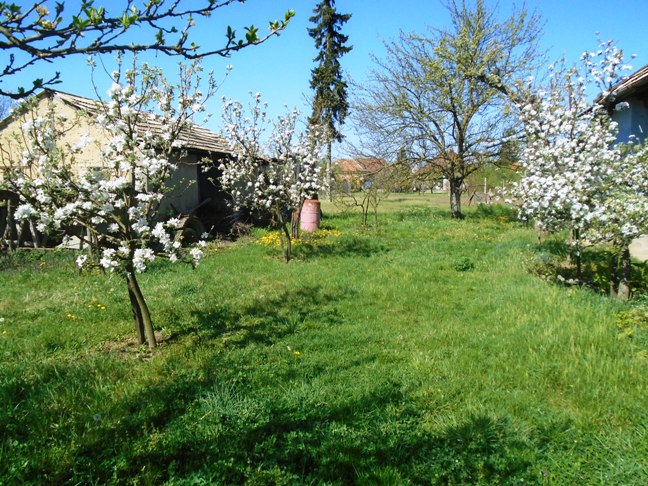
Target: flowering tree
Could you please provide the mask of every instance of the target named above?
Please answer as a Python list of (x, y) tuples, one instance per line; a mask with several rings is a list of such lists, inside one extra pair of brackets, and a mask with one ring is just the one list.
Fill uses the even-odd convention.
[[(631, 241), (643, 233), (648, 222), (648, 167), (644, 148), (638, 145), (624, 146), (616, 144), (617, 127), (607, 111), (615, 107), (615, 92), (613, 88), (629, 67), (623, 64), (623, 54), (610, 42), (602, 42), (597, 53), (586, 52), (581, 56), (582, 66), (552, 68), (548, 90), (536, 92), (521, 108), (521, 117), (525, 128), (526, 144), (521, 161), (526, 174), (515, 189), (520, 202), (520, 215), (526, 219), (534, 219), (543, 230), (554, 231), (566, 228), (570, 230), (580, 271), (580, 251), (583, 244), (610, 243), (616, 253), (615, 269), (619, 264), (621, 273), (616, 290), (621, 297), (629, 297), (630, 257), (628, 247)], [(587, 98), (587, 87), (592, 84), (602, 93), (593, 105)]]
[(268, 145), (264, 147), (262, 138), (268, 126), (266, 104), (261, 101), (261, 94), (255, 94), (248, 117), (241, 102), (223, 99), (224, 136), (230, 140), (231, 148), (235, 155), (230, 159), (221, 161), (222, 185), (232, 196), (235, 208), (248, 207), (270, 213), (273, 224), (279, 228), (284, 259), (287, 263), (291, 256), (291, 234), (289, 223), (292, 214), (300, 209), (304, 200), (314, 196), (320, 189), (320, 152), (323, 141), (320, 131), (312, 126), (306, 133), (297, 133), (296, 124), (299, 112), (295, 109), (284, 117), (279, 117), (274, 124)]
[[(160, 203), (168, 189), (167, 182), (183, 155), (183, 141), (191, 132), (191, 119), (197, 113), (204, 111), (204, 103), (214, 93), (215, 85), (210, 74), (206, 93), (201, 93), (201, 66), (197, 63), (181, 68), (179, 85), (173, 86), (165, 79), (161, 70), (146, 65), (125, 70), (120, 61), (120, 69), (114, 73), (114, 83), (108, 92), (109, 100), (96, 103), (90, 115), (103, 133), (102, 141), (93, 141), (86, 133), (75, 143), (66, 142), (65, 134), (79, 120), (69, 120), (58, 113), (55, 104), (50, 104), (44, 113), (37, 113), (36, 100), (29, 100), (20, 108), (23, 119), (21, 138), (23, 149), (20, 160), (4, 159), (6, 174), (5, 183), (9, 189), (19, 194), (22, 201), (15, 214), (18, 220), (33, 219), (40, 231), (62, 231), (69, 235), (76, 226), (85, 230), (73, 233), (89, 242), (97, 254), (85, 253), (77, 258), (78, 267), (97, 265), (106, 270), (122, 274), (127, 284), (139, 342), (155, 347), (156, 340), (149, 310), (136, 278), (159, 254), (172, 261), (187, 260), (197, 264), (203, 253), (198, 247), (186, 252), (172, 236), (179, 224), (178, 219), (161, 220), (159, 213)], [(81, 170), (76, 160), (87, 145), (93, 143), (100, 146), (101, 170)]]

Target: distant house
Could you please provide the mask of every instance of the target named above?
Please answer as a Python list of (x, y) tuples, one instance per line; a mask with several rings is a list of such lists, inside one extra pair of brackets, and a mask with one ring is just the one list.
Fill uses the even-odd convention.
[(333, 162), (333, 171), (335, 181), (343, 192), (348, 192), (360, 189), (364, 185), (371, 182), (372, 178), (389, 165), (383, 158), (370, 158), (338, 159)]
[[(220, 174), (214, 163), (205, 165), (202, 161), (206, 158), (215, 161), (219, 160), (232, 154), (225, 139), (208, 129), (194, 125), (180, 135), (188, 154), (180, 162), (168, 185), (173, 189), (165, 196), (159, 214), (171, 216), (184, 215), (193, 215), (192, 224), (196, 225), (195, 231), (206, 230), (226, 231), (233, 221), (233, 212), (227, 205), (228, 197), (219, 186)], [(96, 142), (101, 141), (106, 134), (91, 120), (99, 114), (99, 103), (94, 100), (55, 90), (45, 90), (36, 95), (38, 103), (37, 110), (45, 111), (49, 104), (55, 104), (57, 112), (76, 122), (67, 134), (64, 142), (77, 143), (82, 135), (87, 134)], [(12, 114), (0, 122), (0, 151), (3, 159), (21, 154), (22, 149), (14, 134), (20, 134), (22, 121), (20, 116)], [(78, 171), (85, 170), (100, 169), (99, 143), (91, 143), (77, 157)], [(156, 131), (162, 128), (152, 115), (141, 122), (146, 130)]]
[(612, 87), (611, 91), (616, 93), (613, 104), (607, 107), (613, 120), (617, 122), (619, 131), (618, 137), (618, 141), (623, 142), (629, 141), (632, 136), (636, 137), (639, 141), (644, 141), (648, 135), (648, 65), (646, 65)]

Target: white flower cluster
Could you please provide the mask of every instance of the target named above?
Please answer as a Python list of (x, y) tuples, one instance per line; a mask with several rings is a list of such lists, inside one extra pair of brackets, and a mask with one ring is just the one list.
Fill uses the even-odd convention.
[(231, 142), (231, 148), (235, 155), (230, 159), (221, 161), (220, 168), (222, 172), (221, 182), (224, 189), (231, 194), (236, 207), (248, 206), (268, 211), (277, 216), (286, 211), (292, 211), (299, 208), (303, 200), (314, 196), (322, 189), (320, 155), (323, 139), (322, 134), (317, 130), (311, 130), (305, 133), (297, 133), (296, 124), (299, 112), (294, 110), (284, 117), (279, 117), (273, 126), (268, 145), (264, 150), (262, 138), (267, 127), (266, 114), (267, 105), (261, 101), (261, 96), (258, 92), (253, 98), (249, 116), (245, 115), (243, 107), (240, 102), (223, 99), (224, 136)]
[[(584, 73), (577, 67), (558, 69), (552, 73), (550, 86), (546, 92), (539, 92), (525, 105), (521, 107), (521, 119), (525, 127), (526, 146), (521, 160), (525, 173), (514, 192), (520, 203), (520, 217), (535, 220), (542, 229), (550, 231), (568, 228), (586, 242), (594, 243), (606, 241), (622, 245), (645, 232), (648, 221), (648, 149), (639, 145), (624, 146), (616, 144), (617, 126), (610, 118), (607, 111), (608, 104), (613, 103), (615, 95), (611, 88), (629, 67), (624, 64), (622, 53), (609, 42), (604, 42), (597, 53), (585, 53), (582, 57)], [(587, 84), (593, 80), (602, 94), (598, 103), (591, 104), (586, 97)]]
[[(167, 181), (177, 167), (174, 161), (183, 155), (178, 137), (183, 129), (188, 126), (194, 113), (204, 111), (204, 101), (213, 94), (212, 88), (206, 96), (189, 80), (181, 81), (177, 87), (169, 86), (159, 69), (144, 66), (140, 69), (114, 73), (115, 80), (108, 92), (109, 100), (97, 105), (100, 113), (96, 118), (97, 125), (103, 131), (100, 167), (80, 173), (74, 163), (74, 155), (92, 141), (85, 132), (75, 144), (64, 144), (65, 136), (72, 124), (58, 114), (54, 103), (44, 116), (34, 116), (31, 108), (26, 106), (22, 137), (26, 144), (20, 163), (13, 166), (7, 178), (10, 188), (19, 193), (23, 202), (16, 210), (18, 220), (33, 219), (40, 231), (61, 230), (80, 226), (95, 235), (94, 242), (99, 245), (99, 265), (108, 270), (143, 272), (159, 253), (173, 261), (189, 260), (196, 264), (203, 255), (198, 248), (186, 253), (173, 238), (178, 229), (178, 219), (160, 223), (159, 205), (167, 190)], [(80, 268), (93, 262), (87, 254), (76, 259)], [(201, 70), (194, 65), (192, 69), (186, 68), (184, 73), (193, 76)]]

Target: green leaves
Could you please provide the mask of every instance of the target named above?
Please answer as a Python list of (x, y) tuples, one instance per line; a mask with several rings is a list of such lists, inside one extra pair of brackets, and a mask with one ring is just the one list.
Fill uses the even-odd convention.
[(246, 38), (247, 42), (252, 43), (256, 42), (259, 40), (258, 33), (258, 28), (257, 28), (252, 25), (249, 27), (245, 27), (246, 33)]
[[(105, 11), (104, 7), (98, 8), (93, 7), (89, 5), (82, 9), (86, 17), (78, 16), (73, 16), (72, 20), (72, 24), (78, 32), (82, 32), (91, 26), (96, 27), (100, 27), (105, 19)], [(59, 5), (57, 5), (57, 11), (59, 10)], [(62, 10), (62, 5), (60, 8)]]
[(72, 23), (75, 28), (78, 32), (81, 32), (85, 30), (90, 24), (90, 20), (88, 19), (84, 19), (78, 16), (73, 16)]
[(126, 29), (133, 25), (137, 23), (139, 19), (139, 13), (136, 7), (132, 6), (131, 9), (124, 12), (121, 19), (121, 24), (124, 29)]
[(160, 45), (164, 44), (164, 34), (162, 29), (159, 29), (155, 36), (156, 40), (156, 44)]
[(85, 11), (86, 15), (88, 15), (88, 19), (92, 25), (97, 26), (102, 23), (104, 19), (105, 9), (102, 7), (98, 9), (94, 8)]
[(284, 21), (279, 21), (277, 20), (269, 22), (269, 29), (273, 32), (284, 29), (290, 21), (291, 18), (295, 16), (295, 11), (291, 9), (284, 13)]
[(11, 19), (20, 15), (21, 13), (21, 7), (13, 3), (9, 4), (2, 2), (0, 5), (0, 11), (4, 14), (7, 19)]

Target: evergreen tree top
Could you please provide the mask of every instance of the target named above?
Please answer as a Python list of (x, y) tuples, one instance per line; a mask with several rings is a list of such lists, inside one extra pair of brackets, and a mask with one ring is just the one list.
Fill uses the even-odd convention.
[(351, 18), (351, 14), (339, 14), (335, 8), (335, 0), (322, 0), (316, 6), (309, 20), (316, 25), (308, 29), (308, 33), (314, 40), (318, 53), (314, 60), (317, 64), (312, 70), (310, 85), (315, 92), (313, 102), (313, 112), (309, 119), (309, 124), (323, 126), (331, 139), (342, 140), (342, 135), (336, 126), (344, 123), (348, 111), (347, 92), (347, 84), (343, 79), (339, 58), (350, 51), (353, 47), (345, 45), (349, 37), (341, 33), (342, 26)]

